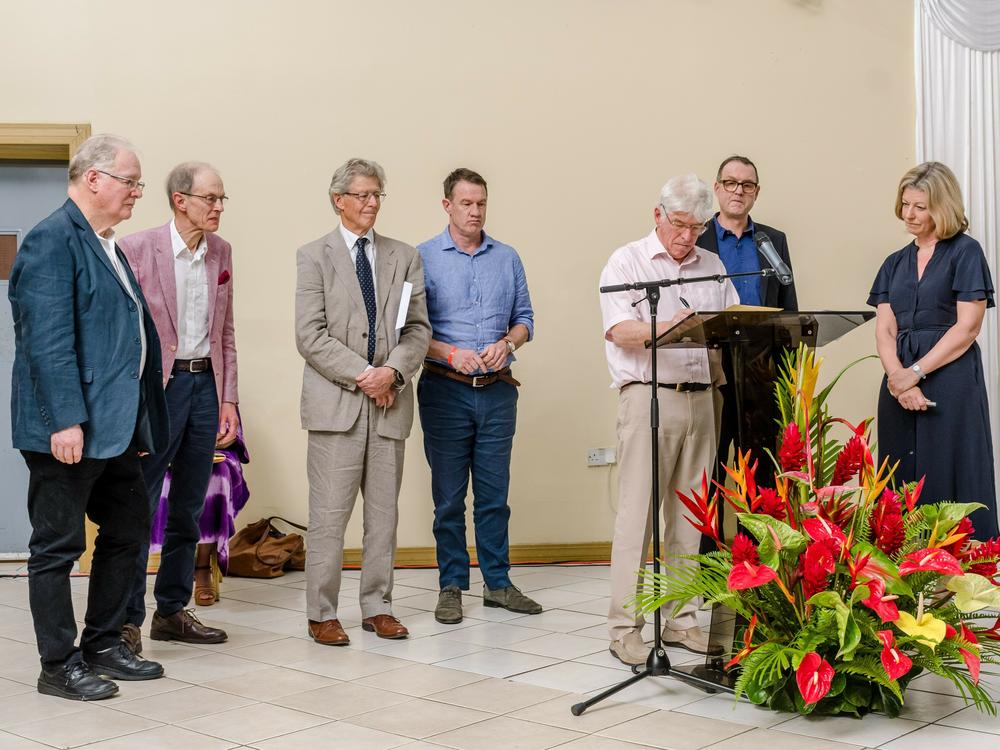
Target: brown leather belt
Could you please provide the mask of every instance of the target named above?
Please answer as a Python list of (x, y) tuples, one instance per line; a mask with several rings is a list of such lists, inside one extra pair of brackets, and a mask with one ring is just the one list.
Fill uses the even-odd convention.
[[(658, 387), (679, 392), (699, 392), (711, 389), (712, 385), (707, 383), (689, 382), (683, 383), (657, 383)], [(629, 386), (639, 384), (648, 386), (650, 383), (639, 381), (631, 381), (622, 385), (621, 390)]]
[(173, 369), (184, 372), (195, 373), (205, 372), (211, 369), (211, 359), (206, 357), (197, 359), (185, 360), (174, 360)]
[(480, 375), (470, 376), (429, 361), (424, 361), (423, 368), (428, 372), (477, 388), (488, 386), (498, 381), (502, 381), (520, 387), (521, 383), (512, 377), (510, 367), (497, 372)]

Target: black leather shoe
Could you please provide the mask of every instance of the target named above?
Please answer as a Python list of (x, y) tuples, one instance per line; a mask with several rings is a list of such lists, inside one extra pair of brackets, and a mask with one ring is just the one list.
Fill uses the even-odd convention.
[(38, 693), (74, 700), (99, 700), (109, 698), (115, 695), (119, 689), (115, 683), (94, 673), (85, 662), (72, 662), (53, 670), (42, 669), (37, 682)]
[(84, 660), (96, 674), (104, 675), (126, 681), (135, 681), (156, 679), (162, 677), (164, 673), (162, 665), (156, 662), (146, 660), (135, 654), (124, 643), (120, 642), (107, 649), (97, 652), (84, 653)]

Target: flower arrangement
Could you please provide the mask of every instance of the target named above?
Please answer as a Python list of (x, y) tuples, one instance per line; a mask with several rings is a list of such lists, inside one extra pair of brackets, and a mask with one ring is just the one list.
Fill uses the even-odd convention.
[[(945, 502), (918, 504), (923, 481), (894, 489), (890, 484), (895, 466), (876, 465), (869, 444), (870, 419), (856, 426), (829, 414), (825, 401), (844, 371), (822, 391), (816, 391), (821, 362), (805, 345), (787, 354), (775, 388), (782, 427), (778, 456), (767, 454), (776, 467), (774, 488), (759, 487), (754, 479), (759, 461), (746, 452), (737, 456), (734, 467), (724, 467), (730, 482), (712, 487), (704, 474), (701, 487), (677, 496), (691, 515), (686, 519), (716, 542), (718, 550), (685, 558), (690, 561), (655, 575), (649, 573), (635, 603), (647, 613), (663, 605), (703, 598), (705, 606), (724, 605), (741, 617), (742, 644), (724, 668), (738, 671), (735, 694), (777, 710), (860, 716), (874, 710), (898, 716), (909, 681), (925, 670), (948, 678), (978, 709), (995, 715), (996, 706), (978, 681), (981, 663), (997, 663), (1000, 656), (1000, 618), (990, 627), (980, 619), (990, 610), (1000, 609), (997, 563), (1000, 558), (1000, 538), (977, 543), (969, 516), (980, 504)], [(720, 497), (736, 511), (740, 530), (728, 545), (720, 535), (717, 510)], [(833, 431), (846, 431), (846, 441), (836, 440)]]

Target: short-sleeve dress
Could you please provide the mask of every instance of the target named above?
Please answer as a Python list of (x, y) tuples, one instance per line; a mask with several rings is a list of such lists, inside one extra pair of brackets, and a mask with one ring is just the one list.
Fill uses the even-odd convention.
[[(980, 350), (975, 342), (960, 358), (932, 372), (919, 385), (926, 398), (938, 404), (923, 411), (906, 411), (888, 392), (886, 376), (882, 380), (878, 405), (878, 446), (880, 457), (900, 462), (895, 477), (900, 483), (926, 477), (920, 500), (927, 502), (950, 501), (983, 503), (987, 508), (977, 510), (971, 517), (978, 540), (999, 536), (993, 458), (986, 387)], [(906, 368), (927, 354), (957, 320), (957, 302), (986, 300), (988, 307), (994, 307), (994, 290), (989, 268), (980, 244), (963, 232), (946, 240), (939, 240), (919, 282), (917, 276), (917, 247), (915, 241), (887, 257), (874, 281), (867, 304), (889, 303), (897, 321), (897, 357)]]

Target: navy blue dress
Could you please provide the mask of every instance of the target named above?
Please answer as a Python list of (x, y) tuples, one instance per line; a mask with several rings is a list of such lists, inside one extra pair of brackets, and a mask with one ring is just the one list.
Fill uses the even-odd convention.
[[(987, 508), (976, 511), (971, 518), (979, 540), (998, 536), (993, 457), (986, 388), (980, 349), (975, 342), (960, 358), (931, 373), (919, 385), (926, 398), (938, 405), (923, 411), (906, 411), (888, 392), (886, 376), (882, 379), (878, 407), (878, 446), (880, 457), (900, 462), (894, 478), (901, 483), (926, 477), (920, 501), (982, 502)], [(889, 303), (897, 321), (897, 357), (906, 368), (927, 354), (957, 320), (957, 301), (987, 301), (987, 307), (994, 307), (994, 290), (989, 268), (980, 244), (963, 232), (947, 240), (939, 240), (921, 279), (917, 279), (917, 248), (915, 241), (887, 257), (874, 281), (867, 304)]]

